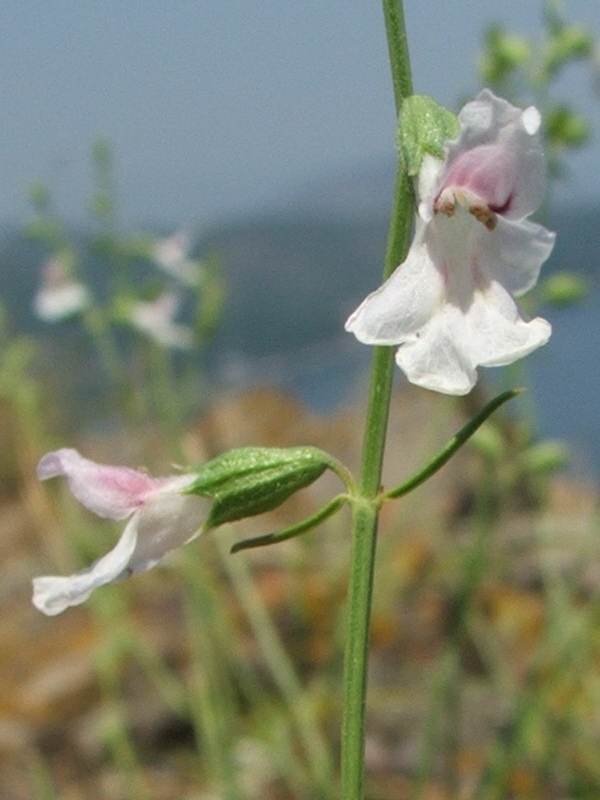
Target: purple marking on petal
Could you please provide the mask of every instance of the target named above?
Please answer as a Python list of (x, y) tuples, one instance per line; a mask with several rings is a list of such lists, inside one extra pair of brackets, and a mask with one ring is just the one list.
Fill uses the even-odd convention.
[(173, 480), (172, 478), (154, 478), (144, 473), (125, 467), (98, 464), (83, 457), (74, 449), (65, 448), (45, 455), (39, 462), (37, 473), (40, 480), (58, 476), (66, 476), (71, 492), (85, 507), (100, 516), (115, 519), (123, 519), (128, 516), (151, 496)]
[(510, 210), (513, 203), (514, 197), (514, 193), (511, 192), (503, 205), (499, 206), (492, 204), (490, 205), (490, 209), (496, 213), (500, 215), (506, 215)]

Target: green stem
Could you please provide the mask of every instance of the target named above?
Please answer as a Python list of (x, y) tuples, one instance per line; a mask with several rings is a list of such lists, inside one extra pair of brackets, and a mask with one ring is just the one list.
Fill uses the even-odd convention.
[[(367, 665), (378, 516), (376, 500), (380, 487), (393, 373), (393, 348), (379, 347), (374, 349), (358, 499), (353, 505), (352, 542), (349, 582), (348, 625), (344, 674), (344, 705), (342, 729), (341, 774), (343, 800), (361, 800), (364, 796), (364, 748)], [(384, 269), (385, 280), (404, 258), (408, 249), (412, 223), (413, 190), (403, 169), (399, 164)], [(401, 0), (383, 0), (383, 5), (397, 112), (403, 99), (411, 93), (411, 77)]]
[(393, 83), (396, 111), (399, 112), (403, 100), (413, 93), (411, 71), (402, 0), (383, 0), (383, 8), (390, 63)]

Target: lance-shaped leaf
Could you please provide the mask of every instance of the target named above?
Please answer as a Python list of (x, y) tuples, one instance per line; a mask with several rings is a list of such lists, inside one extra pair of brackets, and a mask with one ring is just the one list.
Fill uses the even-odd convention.
[(249, 447), (232, 450), (196, 468), (193, 482), (186, 489), (186, 493), (205, 496), (213, 501), (211, 510), (204, 524), (205, 530), (225, 523), (266, 512), (275, 508), (300, 489), (314, 482), (332, 463), (329, 455), (313, 447), (303, 446), (290, 448), (271, 448)]
[(521, 393), (524, 389), (516, 388), (504, 392), (498, 395), (490, 401), (471, 419), (461, 429), (432, 460), (414, 475), (399, 486), (382, 494), (383, 500), (397, 499), (411, 492), (427, 480), (447, 463), (450, 459), (473, 435), (494, 411), (506, 402)]

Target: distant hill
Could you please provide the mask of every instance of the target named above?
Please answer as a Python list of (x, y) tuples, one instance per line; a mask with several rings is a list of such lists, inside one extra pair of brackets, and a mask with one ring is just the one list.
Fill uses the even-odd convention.
[(208, 243), (222, 254), (228, 289), (228, 302), (224, 323), (217, 341), (221, 348), (258, 356), (280, 352), (328, 339), (339, 334), (347, 317), (360, 297), (377, 285), (385, 248), (387, 223), (383, 219), (352, 223), (328, 219), (278, 219), (273, 217), (245, 221), (213, 232)]
[[(385, 248), (388, 221), (384, 215), (352, 218), (308, 214), (303, 207), (301, 216), (290, 211), (244, 219), (212, 229), (198, 245), (198, 250), (215, 249), (221, 254), (228, 292), (224, 321), (216, 343), (220, 351), (253, 357), (277, 353), (329, 339), (339, 334), (345, 318), (363, 296), (378, 285)], [(0, 297), (15, 332), (42, 332), (48, 328), (33, 317), (31, 306), (44, 254), (41, 246), (28, 240), (18, 230), (8, 230), (0, 237)], [(600, 248), (600, 208), (567, 209), (552, 215), (548, 225), (558, 232), (556, 249), (544, 270), (569, 269), (596, 277)]]
[[(208, 239), (222, 253), (230, 293), (226, 316), (219, 340), (221, 347), (238, 349), (251, 355), (264, 355), (336, 336), (340, 331), (347, 316), (364, 296), (378, 285), (384, 256), (388, 222), (386, 218), (346, 221), (323, 218), (279, 218), (274, 217), (243, 221), (214, 232)], [(556, 249), (545, 269), (546, 274), (556, 269), (568, 269), (596, 277), (600, 248), (600, 209), (586, 208), (553, 216), (549, 224), (558, 234)]]
[[(362, 200), (353, 207), (349, 201), (351, 182), (321, 191), (318, 203), (309, 204), (310, 192), (291, 200), (287, 207), (213, 227), (197, 245), (197, 253), (215, 249), (221, 254), (228, 296), (221, 326), (204, 363), (218, 382), (237, 385), (268, 381), (284, 386), (317, 407), (331, 408), (345, 396), (368, 359), (369, 348), (360, 347), (342, 330), (345, 319), (363, 297), (379, 284), (388, 227), (387, 214), (376, 206), (386, 190), (380, 179), (366, 207)], [(564, 268), (585, 275), (592, 290), (589, 299), (574, 309), (543, 309), (555, 328), (551, 342), (527, 360), (539, 406), (542, 431), (576, 441), (581, 460), (593, 464), (600, 475), (600, 428), (596, 423), (600, 376), (596, 355), (600, 347), (598, 263), (600, 250), (600, 208), (568, 208), (552, 214), (548, 225), (558, 232), (557, 244), (543, 274)], [(86, 425), (95, 414), (101, 416), (102, 374), (89, 358), (89, 349), (77, 324), (71, 323), (51, 328), (33, 317), (31, 306), (44, 253), (40, 246), (27, 240), (17, 229), (6, 230), (0, 239), (0, 298), (14, 333), (34, 334), (44, 346), (42, 364), (49, 388), (68, 386), (76, 406), (72, 424), (77, 425), (77, 413)], [(90, 283), (102, 283), (97, 265), (90, 265)], [(363, 175), (359, 183), (364, 193), (370, 185)], [(336, 213), (326, 213), (329, 200)]]

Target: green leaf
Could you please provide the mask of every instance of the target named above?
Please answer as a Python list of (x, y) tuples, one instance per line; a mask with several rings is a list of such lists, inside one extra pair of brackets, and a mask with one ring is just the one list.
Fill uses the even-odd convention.
[(29, 200), (35, 210), (41, 213), (47, 213), (51, 204), (51, 197), (50, 192), (46, 184), (39, 180), (33, 182), (28, 189)]
[(490, 401), (447, 443), (429, 463), (401, 485), (384, 493), (381, 497), (385, 500), (396, 499), (409, 493), (422, 484), (427, 480), (449, 461), (452, 456), (466, 443), (494, 411), (506, 402), (521, 393), (523, 389), (518, 388), (503, 392)]
[(454, 114), (444, 107), (436, 103), (431, 97), (423, 95), (412, 95), (405, 99), (400, 110), (397, 137), (397, 146), (405, 165), (408, 174), (412, 176), (417, 175), (420, 169), (423, 157), (428, 154), (441, 159), (444, 155), (444, 143), (449, 139), (455, 138), (459, 131), (458, 121)]
[(277, 507), (295, 492), (315, 481), (331, 464), (331, 457), (314, 447), (274, 448), (248, 447), (230, 451), (198, 467), (195, 482), (187, 489), (187, 493), (203, 495), (214, 501), (205, 524), (205, 530), (224, 523), (259, 514)]
[(60, 228), (54, 219), (46, 217), (38, 217), (27, 222), (25, 228), (26, 235), (31, 238), (46, 243), (53, 244), (62, 238)]
[(497, 462), (504, 454), (504, 444), (502, 433), (496, 426), (490, 425), (482, 425), (472, 436), (470, 440), (470, 444), (480, 455), (493, 462)]

